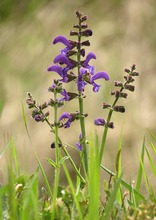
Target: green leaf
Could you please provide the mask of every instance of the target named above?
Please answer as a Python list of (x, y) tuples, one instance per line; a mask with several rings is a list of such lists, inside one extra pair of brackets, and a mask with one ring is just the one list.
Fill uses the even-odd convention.
[[(145, 137), (144, 137), (142, 145), (141, 158), (139, 167), (137, 179), (136, 184), (136, 190), (139, 191), (140, 191), (141, 184), (143, 172), (143, 168), (141, 162), (141, 161), (144, 162), (144, 158), (145, 144)], [(138, 199), (136, 199), (136, 203), (138, 204)]]
[(105, 210), (105, 214), (103, 220), (107, 220), (111, 218), (109, 218), (110, 216), (111, 210), (113, 209), (114, 205), (114, 204), (116, 200), (117, 193), (120, 186), (121, 180), (121, 176), (120, 179), (119, 177), (115, 183), (113, 191), (112, 191), (109, 199), (106, 205)]
[(156, 177), (156, 168), (152, 159), (146, 147), (146, 152), (151, 166), (152, 170)]
[(49, 158), (47, 158), (47, 162), (55, 168), (57, 167), (57, 166), (56, 162)]
[[(146, 199), (144, 195), (143, 195), (135, 189), (133, 189), (135, 196), (136, 196), (141, 200), (145, 201), (145, 199)], [(121, 183), (127, 190), (131, 191), (132, 190), (132, 186), (122, 179), (121, 178)], [(107, 168), (102, 165), (101, 164), (101, 168), (108, 173), (113, 176), (116, 176), (116, 174), (111, 171)]]
[(61, 165), (67, 160), (71, 157), (68, 156), (64, 156), (64, 158), (63, 156), (59, 162), (59, 165)]

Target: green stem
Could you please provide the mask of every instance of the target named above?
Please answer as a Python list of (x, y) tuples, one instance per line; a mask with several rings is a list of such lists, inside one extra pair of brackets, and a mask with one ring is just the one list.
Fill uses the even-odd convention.
[(82, 151), (83, 155), (84, 169), (84, 170), (87, 176), (88, 172), (88, 157), (87, 153), (86, 138), (85, 123), (85, 118), (83, 114), (83, 100), (82, 96), (79, 96), (79, 103), (80, 119), (80, 123), (82, 136), (82, 140), (83, 152)]
[[(86, 137), (85, 124), (85, 120), (83, 106), (83, 98), (82, 93), (83, 92), (79, 91), (79, 106), (80, 120), (80, 124), (82, 137), (83, 155), (84, 171), (86, 174), (87, 176), (88, 172), (88, 158), (86, 142)], [(78, 75), (80, 74), (81, 60), (81, 23), (79, 20), (79, 26), (78, 43), (79, 47), (78, 48), (77, 58), (78, 66)]]
[[(60, 158), (59, 145), (58, 129), (57, 112), (57, 105), (55, 105), (54, 108), (54, 120), (55, 136), (55, 160), (56, 164), (55, 173), (54, 185), (53, 196), (53, 209), (52, 216), (53, 214), (52, 218), (53, 217), (52, 219), (56, 218), (55, 217), (56, 209), (55, 205), (56, 207), (56, 201), (58, 192), (59, 180), (60, 171), (59, 158)], [(57, 95), (55, 91), (54, 94), (54, 100), (56, 101), (57, 98), (56, 97)]]
[(75, 171), (78, 176), (80, 177), (81, 181), (85, 183), (86, 182), (84, 178), (82, 177), (75, 164), (68, 152), (64, 146), (62, 148), (64, 152), (66, 155), (67, 156), (69, 157), (69, 160)]
[[(116, 104), (119, 98), (120, 97), (116, 97), (112, 105), (112, 106), (109, 111), (106, 122), (106, 126), (104, 127), (104, 131), (103, 133), (101, 145), (100, 152), (100, 163), (101, 163), (104, 152), (106, 141), (106, 139), (108, 131), (108, 125), (111, 119), (112, 114), (113, 112), (113, 108)], [(122, 92), (124, 88), (124, 87), (127, 83), (127, 81), (126, 81), (120, 90), (120, 92)]]

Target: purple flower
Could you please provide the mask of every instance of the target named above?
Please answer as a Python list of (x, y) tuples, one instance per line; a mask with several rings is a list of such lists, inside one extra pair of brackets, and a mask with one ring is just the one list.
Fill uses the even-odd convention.
[(69, 101), (70, 99), (70, 97), (65, 89), (61, 92), (61, 96), (62, 95), (65, 97), (60, 100), (62, 100)]
[(92, 59), (96, 59), (96, 57), (94, 53), (90, 52), (91, 53), (87, 53), (89, 54), (87, 55), (85, 60), (83, 61), (82, 66), (88, 70), (89, 70), (89, 72), (92, 76), (94, 73), (94, 66), (89, 65), (89, 61)]
[(77, 141), (76, 146), (79, 151), (82, 151), (82, 144), (79, 142), (78, 143)]
[(60, 43), (61, 43), (68, 47), (69, 48), (71, 48), (71, 46), (70, 42), (66, 37), (62, 36), (58, 36), (53, 40), (53, 44)]
[(68, 92), (64, 89), (61, 93), (62, 96), (63, 94), (63, 98), (59, 99), (59, 101), (65, 101), (63, 100), (68, 101), (69, 101), (77, 97), (78, 95), (79, 94), (75, 93)]
[(82, 147), (83, 148), (81, 143), (82, 139), (82, 134), (80, 134), (79, 137), (79, 142), (76, 143), (76, 146), (79, 151), (82, 151)]
[(51, 65), (53, 66), (49, 66), (47, 70), (48, 71), (53, 71), (57, 73), (62, 77), (62, 81), (65, 82), (69, 81), (68, 80), (67, 74), (68, 68), (63, 68), (59, 66), (55, 65)]
[(67, 119), (67, 121), (63, 124), (64, 128), (66, 128), (70, 127), (70, 126), (72, 122), (72, 116), (67, 112), (65, 112), (60, 116), (59, 121), (61, 121)]
[(53, 61), (54, 63), (65, 64), (70, 68), (72, 67), (72, 65), (69, 60), (66, 56), (65, 54), (60, 54), (56, 56)]
[(106, 122), (105, 121), (103, 118), (98, 118), (94, 120), (94, 124), (98, 126), (104, 126)]
[(71, 43), (66, 37), (62, 36), (58, 36), (53, 40), (53, 44), (60, 43), (61, 43), (63, 44), (67, 47), (63, 49), (61, 51), (62, 54), (66, 53), (65, 54), (70, 50), (72, 49), (73, 45)]
[(108, 81), (109, 79), (109, 77), (107, 73), (103, 72), (99, 72), (95, 74), (91, 77), (90, 82), (93, 86), (93, 90), (94, 92), (98, 92), (100, 87), (101, 86), (97, 84), (93, 81), (100, 79), (104, 79)]
[(83, 77), (83, 75), (87, 74), (87, 70), (84, 68), (80, 68), (80, 72), (77, 80), (77, 85), (78, 91), (82, 91), (80, 92), (84, 91), (84, 89), (87, 84), (84, 80)]
[(42, 114), (36, 114), (34, 117), (35, 121), (38, 122), (45, 120), (44, 119), (44, 115)]
[(92, 52), (88, 53), (88, 55), (86, 57), (85, 62), (84, 60), (83, 65), (84, 67), (89, 66), (89, 61), (92, 59), (96, 59), (96, 55), (93, 53)]

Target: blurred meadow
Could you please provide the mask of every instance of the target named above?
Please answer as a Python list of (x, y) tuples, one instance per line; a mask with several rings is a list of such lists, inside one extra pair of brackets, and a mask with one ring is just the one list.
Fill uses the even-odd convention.
[[(22, 104), (23, 102), (27, 118), (28, 127), (32, 140), (33, 144), (46, 171), (51, 175), (51, 169), (46, 161), (46, 157), (53, 157), (54, 153), (50, 146), (53, 141), (53, 136), (46, 124), (36, 123), (31, 119), (31, 112), (27, 107), (25, 103), (26, 95), (28, 91), (41, 103), (48, 100), (51, 94), (48, 93), (48, 88), (57, 74), (45, 71), (60, 49), (58, 45), (52, 46), (52, 40), (58, 35), (63, 35), (69, 38), (69, 32), (75, 20), (74, 10), (79, 10), (88, 16), (88, 23), (93, 32), (93, 36), (90, 38), (91, 44), (90, 50), (96, 54), (97, 60), (92, 62), (95, 66), (97, 71), (104, 70), (110, 75), (110, 81), (106, 83), (101, 81), (102, 86), (100, 92), (96, 94), (91, 93), (91, 87), (86, 91), (86, 102), (85, 111), (90, 115), (87, 119), (86, 117), (88, 136), (96, 130), (99, 135), (102, 134), (102, 129), (94, 126), (92, 120), (96, 117), (106, 117), (107, 111), (102, 110), (102, 102), (112, 102), (113, 98), (109, 95), (112, 89), (114, 80), (122, 80), (125, 68), (129, 68), (132, 64), (136, 64), (137, 70), (140, 74), (135, 83), (135, 92), (129, 93), (127, 101), (119, 101), (126, 106), (126, 111), (124, 114), (114, 113), (113, 120), (115, 124), (115, 128), (109, 131), (104, 162), (105, 166), (113, 170), (115, 165), (114, 162), (117, 151), (117, 146), (121, 131), (123, 136), (122, 151), (122, 157), (124, 172), (124, 178), (130, 181), (130, 177), (135, 180), (139, 161), (139, 155), (145, 133), (148, 137), (147, 127), (156, 135), (156, 119), (155, 115), (156, 99), (155, 95), (156, 81), (156, 64), (155, 60), (156, 54), (156, 1), (152, 0), (112, 0), (108, 1), (104, 0), (81, 0), (77, 1), (69, 0), (53, 0), (27, 1), (2, 0), (0, 4), (0, 65), (1, 69), (0, 78), (0, 150), (9, 143), (11, 138), (14, 142), (19, 156), (20, 167), (26, 172), (31, 172), (35, 170), (37, 166), (37, 161), (33, 149), (26, 132), (24, 125), (22, 114)], [(60, 135), (63, 141), (73, 145), (77, 142), (79, 132), (77, 135), (77, 122), (72, 127), (66, 130), (60, 130)], [(0, 159), (0, 184), (4, 183), (6, 179), (6, 163), (9, 159), (7, 150)], [(64, 108), (72, 111), (77, 111), (77, 102), (72, 102)], [(148, 169), (148, 161), (147, 164), (147, 172), (151, 181), (155, 182), (153, 174)], [(73, 149), (72, 150), (76, 161), (78, 156)], [(156, 162), (156, 158), (152, 159)]]

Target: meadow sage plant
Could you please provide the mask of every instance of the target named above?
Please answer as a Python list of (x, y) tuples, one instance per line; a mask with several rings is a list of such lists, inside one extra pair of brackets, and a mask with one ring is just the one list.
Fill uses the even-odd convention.
[[(88, 28), (87, 20), (87, 16), (76, 10), (76, 14), (78, 22), (73, 25), (73, 30), (70, 31), (70, 36), (76, 38), (76, 40), (66, 38), (65, 36), (58, 36), (53, 39), (53, 44), (62, 44), (63, 46), (58, 55), (53, 60), (52, 64), (47, 69), (47, 71), (52, 73), (56, 78), (52, 84), (48, 89), (53, 95), (49, 101), (39, 105), (30, 93), (28, 93), (27, 105), (33, 109), (32, 116), (36, 122), (47, 122), (55, 136), (55, 140), (52, 144), (51, 147), (55, 149), (55, 166), (56, 170), (55, 177), (55, 184), (59, 185), (59, 171), (61, 155), (60, 150), (62, 148), (68, 157), (77, 174), (81, 179), (82, 182), (88, 179), (81, 176), (81, 174), (76, 166), (59, 136), (59, 129), (63, 128), (66, 129), (72, 126), (72, 124), (78, 119), (80, 123), (80, 131), (77, 135), (78, 140), (75, 146), (79, 151), (82, 157), (84, 171), (87, 178), (88, 175), (88, 155), (85, 118), (89, 115), (84, 110), (84, 98), (86, 98), (85, 90), (86, 86), (91, 86), (94, 93), (98, 93), (100, 89), (100, 85), (96, 83), (98, 79), (103, 79), (104, 81), (108, 81), (109, 77), (108, 73), (102, 71), (98, 72), (95, 71), (95, 67), (90, 64), (91, 60), (96, 59), (96, 55), (92, 52), (87, 53), (85, 48), (90, 46), (90, 42), (88, 39), (92, 34), (92, 30)], [(108, 109), (108, 114), (107, 118), (97, 118), (92, 120), (95, 125), (104, 127), (104, 130), (101, 145), (99, 148), (99, 162), (101, 163), (104, 151), (108, 129), (110, 128), (114, 128), (114, 124), (111, 120), (111, 116), (114, 111), (124, 113), (126, 109), (121, 105), (117, 105), (119, 98), (126, 99), (128, 95), (125, 91), (128, 90), (133, 92), (135, 87), (131, 84), (134, 82), (134, 77), (139, 75), (135, 70), (135, 65), (132, 65), (131, 69), (125, 69), (124, 82), (115, 81), (114, 85), (116, 89), (110, 93), (114, 96), (114, 100), (113, 104), (103, 103), (103, 109)], [(60, 109), (64, 106), (66, 102), (72, 101), (74, 99), (78, 99), (78, 109), (75, 109), (75, 112), (63, 112), (59, 115)], [(54, 110), (54, 121), (50, 122), (49, 118), (50, 112), (45, 110), (50, 105)], [(64, 84), (72, 83), (75, 87), (75, 91), (67, 91)], [(53, 191), (57, 194), (57, 190)]]

